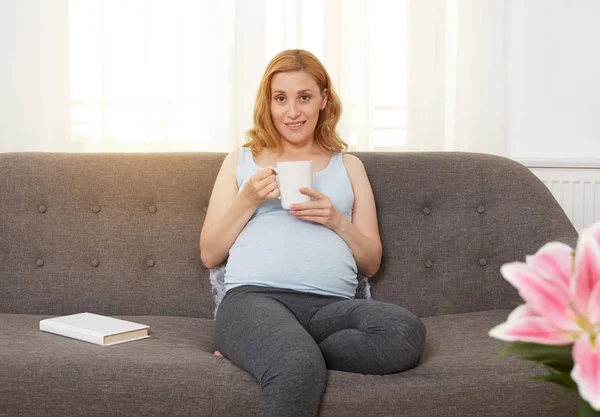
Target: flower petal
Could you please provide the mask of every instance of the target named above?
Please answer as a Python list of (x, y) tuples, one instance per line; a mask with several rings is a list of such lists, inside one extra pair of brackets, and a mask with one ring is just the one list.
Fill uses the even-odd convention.
[[(600, 283), (597, 283), (588, 301), (588, 305), (587, 314), (589, 322), (595, 325), (600, 325)], [(600, 333), (599, 336), (600, 339)]]
[(571, 376), (578, 386), (579, 395), (590, 404), (590, 406), (596, 410), (600, 410), (600, 343), (591, 344), (589, 334), (583, 334), (575, 343), (572, 351), (574, 362), (574, 366), (571, 372)]
[(526, 318), (533, 317), (542, 317), (532, 309), (529, 305), (525, 304), (521, 304), (512, 311), (507, 318), (507, 322), (512, 322), (521, 320)]
[(583, 231), (577, 244), (574, 278), (571, 283), (571, 290), (575, 306), (583, 316), (587, 313), (588, 301), (592, 292), (600, 281), (600, 247), (591, 229), (588, 229)]
[(542, 247), (532, 256), (526, 256), (526, 263), (536, 270), (541, 275), (550, 279), (555, 279), (561, 281), (568, 289), (573, 273), (573, 256), (574, 250), (566, 244), (559, 242), (550, 242)]
[(547, 345), (564, 345), (571, 344), (576, 337), (575, 335), (556, 328), (551, 325), (542, 317), (525, 317), (519, 320), (515, 319), (506, 322), (496, 326), (488, 332), (489, 336), (502, 340), (511, 342), (516, 341), (539, 343)]
[(548, 322), (556, 328), (565, 331), (578, 331), (578, 326), (571, 317), (570, 298), (569, 290), (562, 282), (543, 278), (534, 270), (529, 266), (523, 263), (517, 262), (502, 265), (501, 272), (505, 279), (513, 285), (532, 310), (544, 317)]

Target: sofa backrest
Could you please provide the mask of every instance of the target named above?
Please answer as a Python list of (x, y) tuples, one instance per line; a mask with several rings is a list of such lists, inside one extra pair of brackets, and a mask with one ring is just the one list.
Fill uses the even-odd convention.
[(377, 204), (380, 231), (384, 250), (381, 271), (371, 280), (374, 298), (398, 303), (421, 316), (440, 315), (500, 308), (513, 309), (520, 300), (516, 290), (501, 277), (500, 268), (503, 263), (525, 260), (526, 255), (533, 254), (548, 241), (557, 240), (575, 246), (577, 238), (577, 232), (547, 187), (523, 165), (506, 158), (485, 154), (453, 152), (433, 152), (429, 153), (359, 153), (371, 181)]
[[(172, 315), (211, 318), (213, 309), (208, 270), (202, 266), (199, 255), (199, 236), (213, 184), (225, 154), (207, 153), (93, 154), (57, 153), (0, 153), (0, 312), (57, 315), (87, 311), (112, 315)], [(522, 260), (550, 239), (574, 245), (577, 233), (546, 187), (523, 166), (504, 158), (488, 155), (460, 153), (355, 153), (365, 164), (376, 198), (384, 254), (381, 270), (371, 281), (373, 298), (397, 303), (422, 316), (513, 307), (518, 295), (500, 276), (499, 267), (506, 262)]]

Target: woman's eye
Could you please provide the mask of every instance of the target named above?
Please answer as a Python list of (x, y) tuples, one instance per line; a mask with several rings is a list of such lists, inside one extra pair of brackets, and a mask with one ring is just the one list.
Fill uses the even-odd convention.
[(303, 95), (300, 97), (302, 101), (308, 101), (310, 98), (311, 97), (307, 95)]
[(285, 97), (281, 96), (279, 96), (275, 98), (275, 101), (279, 102), (283, 102), (285, 99)]

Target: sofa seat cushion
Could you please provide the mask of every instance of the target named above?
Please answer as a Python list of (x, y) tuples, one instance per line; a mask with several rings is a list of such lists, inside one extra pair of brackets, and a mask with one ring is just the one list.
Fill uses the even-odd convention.
[[(111, 415), (146, 416), (256, 416), (260, 388), (254, 379), (227, 360), (213, 355), (213, 321), (186, 317), (122, 316), (116, 317), (150, 325), (151, 338), (107, 347), (103, 347), (39, 331), (39, 320), (49, 316), (0, 314), (0, 414), (31, 416), (107, 416)], [(549, 406), (562, 411), (554, 415), (573, 415), (575, 403), (561, 388), (545, 383), (531, 381), (529, 377), (543, 373), (543, 369), (525, 361), (497, 357), (506, 344), (486, 336), (488, 330), (505, 319), (509, 310), (490, 311), (423, 318), (428, 332), (424, 355), (418, 367), (400, 374), (377, 376), (330, 371), (328, 384), (321, 408), (320, 416), (508, 416), (544, 416)]]
[(150, 338), (104, 347), (40, 331), (38, 321), (51, 316), (0, 314), (0, 405), (0, 416), (4, 409), (10, 411), (5, 415), (34, 416), (175, 416), (212, 415), (212, 402), (217, 366), (221, 359), (213, 355), (213, 320), (181, 317), (137, 316), (114, 316), (150, 326)]
[[(574, 416), (576, 401), (571, 397), (567, 396), (562, 388), (548, 383), (532, 381), (530, 377), (545, 373), (544, 369), (532, 363), (510, 357), (497, 357), (508, 344), (487, 336), (489, 329), (505, 320), (510, 310), (493, 310), (489, 311), (422, 318), (427, 328), (427, 336), (424, 354), (418, 367), (402, 373), (383, 376), (365, 375), (334, 371), (329, 372), (328, 383), (319, 416), (324, 417), (350, 416), (365, 417), (377, 416), (382, 417), (466, 417), (470, 416), (503, 417), (525, 416), (530, 417), (548, 417), (548, 406), (558, 410), (551, 415)], [(251, 377), (225, 360), (219, 370), (218, 389), (215, 395), (215, 415), (226, 416), (255, 417), (258, 388), (251, 389), (255, 384)]]

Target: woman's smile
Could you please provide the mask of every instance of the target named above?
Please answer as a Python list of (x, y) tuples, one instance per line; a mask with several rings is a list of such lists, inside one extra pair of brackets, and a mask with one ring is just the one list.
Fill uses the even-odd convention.
[(301, 121), (303, 122), (285, 123), (285, 124), (289, 130), (293, 131), (297, 131), (301, 129), (305, 124), (305, 121)]

